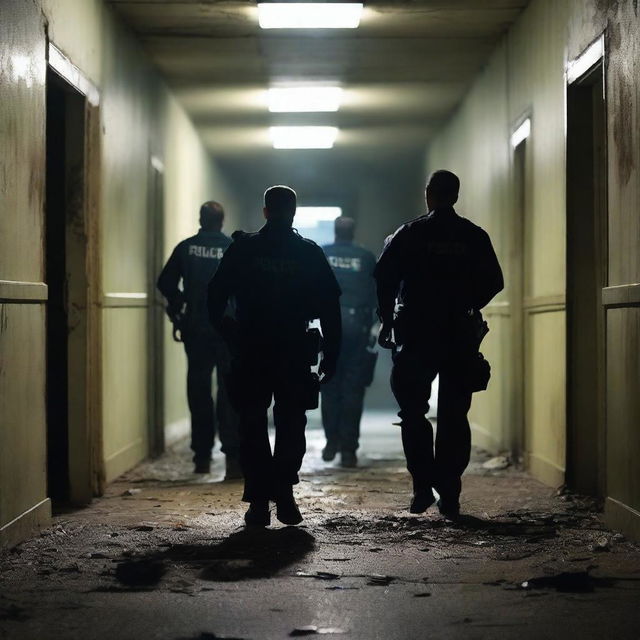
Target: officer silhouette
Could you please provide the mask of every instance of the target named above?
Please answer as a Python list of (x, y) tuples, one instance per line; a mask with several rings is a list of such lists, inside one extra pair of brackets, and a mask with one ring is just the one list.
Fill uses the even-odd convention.
[(355, 220), (342, 216), (335, 220), (335, 243), (322, 247), (342, 291), (340, 302), (342, 321), (342, 343), (335, 376), (332, 380), (322, 387), (322, 417), (326, 438), (326, 444), (321, 455), (325, 461), (333, 461), (337, 452), (341, 451), (341, 466), (354, 468), (357, 464), (356, 452), (359, 444), (360, 422), (362, 415), (369, 355), (367, 350), (377, 302), (373, 273), (376, 261), (374, 254), (354, 243)]
[[(297, 524), (303, 519), (292, 494), (305, 451), (306, 408), (317, 408), (319, 391), (318, 376), (311, 372), (311, 365), (317, 361), (318, 347), (313, 331), (308, 330), (309, 321), (319, 317), (323, 334), (322, 358), (319, 371), (324, 383), (334, 374), (340, 343), (340, 289), (321, 249), (314, 243), (299, 236), (292, 228), (296, 207), (296, 193), (287, 186), (273, 186), (264, 193), (264, 210), (266, 223), (259, 232), (249, 234), (237, 232), (209, 286), (209, 314), (212, 324), (226, 339), (232, 352), (231, 397), (240, 415), (240, 459), (245, 481), (243, 500), (250, 504), (245, 516), (246, 525), (268, 526), (270, 522), (269, 500), (275, 501), (277, 519), (286, 524)], [(275, 402), (273, 412), (276, 432), (275, 447), (272, 453), (268, 436), (267, 411), (273, 398)], [(236, 319), (224, 314), (229, 298), (235, 298)]]
[[(453, 519), (458, 516), (462, 474), (470, 459), (471, 437), (467, 414), (470, 407), (472, 391), (467, 384), (467, 369), (478, 347), (473, 338), (479, 312), (504, 286), (502, 273), (489, 237), (482, 229), (456, 213), (453, 207), (458, 198), (460, 181), (452, 172), (440, 170), (431, 175), (426, 188), (427, 214), (404, 224), (389, 238), (377, 263), (375, 274), (381, 323), (379, 342), (383, 347), (394, 348), (391, 386), (400, 408), (402, 440), (408, 468), (413, 480), (414, 495), (410, 507), (411, 513), (423, 513), (434, 501), (432, 487), (441, 495), (438, 505), (442, 514)], [(436, 440), (434, 453), (432, 427), (427, 418), (431, 382), (440, 374)]]
[[(223, 452), (226, 456), (226, 479), (240, 478), (238, 418), (229, 401), (226, 386), (226, 376), (230, 363), (230, 355), (222, 338), (209, 324), (207, 309), (207, 286), (232, 240), (221, 231), (224, 218), (224, 208), (217, 202), (211, 201), (203, 204), (200, 210), (200, 229), (197, 234), (181, 242), (176, 246), (158, 279), (157, 287), (168, 302), (167, 313), (174, 323), (174, 338), (180, 333), (188, 360), (187, 395), (191, 418), (191, 447), (194, 453), (195, 473), (209, 473), (216, 426), (218, 430)], [(212, 395), (212, 374), (217, 367), (217, 401), (214, 406)]]

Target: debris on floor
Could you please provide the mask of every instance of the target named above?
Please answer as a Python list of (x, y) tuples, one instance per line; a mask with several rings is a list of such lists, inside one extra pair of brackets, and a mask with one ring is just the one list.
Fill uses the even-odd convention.
[(501, 637), (505, 640), (529, 640), (549, 636), (548, 629), (570, 630), (572, 635), (635, 640), (640, 626), (640, 546), (605, 528), (598, 502), (563, 491), (559, 496), (512, 465), (496, 474), (481, 467), (489, 456), (477, 457), (463, 480), (462, 517), (456, 521), (445, 520), (434, 506), (420, 516), (409, 514), (410, 483), (401, 454), (396, 456), (389, 439), (379, 443), (379, 451), (390, 451), (376, 460), (360, 456), (361, 466), (347, 475), (320, 462), (321, 432), (308, 432), (310, 448), (296, 493), (305, 520), (300, 527), (285, 527), (274, 521), (265, 529), (244, 529), (240, 483), (223, 483), (224, 461), (205, 479), (193, 480), (188, 448), (143, 465), (108, 487), (107, 494), (85, 509), (60, 514), (41, 535), (0, 556), (0, 636), (5, 640), (46, 637), (54, 627), (65, 640), (138, 640), (144, 636), (161, 640), (281, 640), (285, 637), (343, 634), (355, 640), (377, 638), (410, 639), (452, 634), (441, 630), (469, 619), (477, 638)]
[(491, 458), (482, 464), (482, 468), (486, 470), (490, 470), (495, 471), (507, 469), (511, 464), (509, 457), (505, 455), (495, 456), (496, 457)]

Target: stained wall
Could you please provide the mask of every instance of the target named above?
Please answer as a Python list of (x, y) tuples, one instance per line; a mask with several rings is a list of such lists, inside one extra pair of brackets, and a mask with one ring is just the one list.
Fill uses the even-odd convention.
[[(100, 251), (100, 295), (101, 355), (100, 362), (102, 406), (97, 440), (101, 478), (109, 481), (148, 455), (147, 392), (150, 378), (147, 336), (153, 279), (148, 258), (153, 224), (163, 225), (163, 253), (166, 258), (174, 244), (196, 230), (199, 203), (223, 193), (233, 218), (236, 207), (213, 158), (205, 151), (188, 117), (149, 63), (139, 45), (103, 2), (96, 0), (8, 0), (0, 4), (0, 82), (3, 98), (0, 107), (0, 352), (0, 544), (11, 544), (27, 535), (33, 526), (46, 523), (50, 512), (46, 482), (45, 319), (47, 293), (44, 270), (45, 88), (48, 40), (53, 43), (97, 90), (99, 98), (100, 134), (98, 160)], [(184, 357), (180, 347), (166, 342), (165, 356), (168, 372), (165, 393), (165, 419), (184, 425), (187, 412), (184, 388)], [(162, 212), (151, 211), (151, 160), (161, 172)]]
[[(474, 401), (473, 415), (476, 442), (494, 451), (509, 449), (516, 431), (520, 432), (524, 462), (535, 476), (556, 487), (564, 482), (567, 465), (566, 370), (566, 243), (566, 147), (566, 66), (604, 32), (605, 36), (605, 87), (607, 118), (608, 190), (608, 276), (601, 295), (606, 312), (606, 383), (602, 401), (608, 409), (601, 428), (606, 450), (604, 494), (610, 523), (639, 535), (640, 486), (632, 463), (640, 454), (637, 425), (640, 408), (635, 391), (640, 381), (638, 350), (633, 348), (640, 333), (638, 317), (640, 270), (640, 222), (637, 214), (640, 185), (638, 117), (640, 30), (637, 3), (578, 0), (567, 2), (534, 0), (507, 33), (453, 117), (444, 125), (427, 152), (428, 168), (448, 167), (461, 175), (463, 189), (459, 211), (485, 227), (491, 235), (506, 272), (506, 291), (486, 309), (493, 329), (486, 350), (494, 364), (494, 380), (488, 392)], [(531, 118), (531, 131), (524, 154), (524, 207), (517, 200), (515, 153), (510, 144), (510, 136), (525, 116)], [(520, 414), (514, 406), (519, 369), (524, 381)], [(513, 348), (518, 316), (521, 320), (522, 359)]]

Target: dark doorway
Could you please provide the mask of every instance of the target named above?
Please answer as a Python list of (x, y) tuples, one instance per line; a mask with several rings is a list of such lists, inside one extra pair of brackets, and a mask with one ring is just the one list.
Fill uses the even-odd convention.
[(68, 381), (67, 371), (68, 367), (66, 287), (66, 164), (65, 141), (66, 117), (66, 93), (62, 84), (53, 73), (49, 73), (47, 87), (46, 122), (46, 270), (45, 278), (48, 286), (47, 325), (47, 436), (48, 494), (55, 501), (67, 500), (69, 491), (68, 452), (68, 405), (67, 401)]
[(161, 455), (165, 449), (164, 373), (164, 336), (165, 326), (164, 299), (156, 287), (156, 280), (163, 266), (164, 244), (164, 182), (163, 167), (156, 157), (152, 157), (150, 162), (149, 201), (148, 273), (149, 326), (148, 339), (148, 351), (149, 357), (148, 366), (149, 378), (148, 385), (149, 433), (149, 451), (153, 457)]
[(597, 64), (568, 86), (567, 101), (567, 427), (567, 481), (574, 490), (593, 495), (604, 495), (604, 395), (603, 390), (605, 317), (601, 299), (606, 273), (606, 130), (603, 67), (601, 58)]
[(86, 503), (91, 499), (92, 489), (88, 470), (91, 466), (91, 457), (86, 445), (88, 425), (86, 410), (87, 348), (87, 241), (85, 223), (85, 160), (86, 98), (50, 69), (47, 76), (46, 112), (46, 221), (45, 280), (48, 286), (47, 325), (47, 455), (48, 495), (57, 503)]
[(510, 443), (511, 456), (514, 461), (521, 461), (524, 454), (525, 442), (525, 408), (524, 404), (525, 346), (525, 313), (524, 306), (526, 259), (525, 231), (526, 219), (526, 171), (527, 141), (526, 137), (513, 148), (513, 157), (514, 213), (511, 232), (510, 279), (511, 327), (511, 361), (512, 371), (509, 415), (511, 416)]

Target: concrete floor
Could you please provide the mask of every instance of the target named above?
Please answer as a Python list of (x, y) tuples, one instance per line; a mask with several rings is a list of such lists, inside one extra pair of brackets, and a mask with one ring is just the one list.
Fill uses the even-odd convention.
[(640, 548), (605, 529), (589, 501), (555, 492), (513, 469), (492, 472), (481, 467), (485, 457), (478, 451), (464, 482), (463, 511), (470, 516), (456, 525), (443, 520), (434, 509), (419, 518), (408, 514), (409, 484), (402, 457), (398, 431), (390, 425), (392, 415), (370, 414), (364, 422), (360, 469), (345, 470), (320, 462), (321, 430), (310, 427), (303, 477), (296, 491), (306, 520), (298, 528), (275, 525), (267, 530), (245, 531), (242, 526), (241, 484), (221, 482), (223, 463), (219, 455), (210, 477), (194, 478), (186, 449), (172, 452), (156, 462), (142, 465), (109, 487), (107, 494), (85, 510), (57, 515), (51, 529), (0, 558), (0, 638), (210, 640), (214, 638), (271, 639), (324, 634), (356, 639), (615, 638), (640, 639)]

